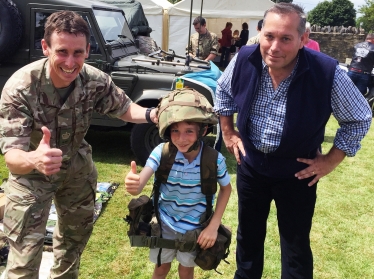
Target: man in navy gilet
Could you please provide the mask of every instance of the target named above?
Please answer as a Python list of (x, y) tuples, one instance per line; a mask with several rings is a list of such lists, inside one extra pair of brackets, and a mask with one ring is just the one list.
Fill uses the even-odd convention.
[[(330, 173), (347, 156), (354, 156), (360, 147), (360, 142), (370, 127), (372, 115), (367, 102), (344, 71), (340, 69), (336, 60), (324, 54), (303, 47), (306, 41), (305, 26), (306, 19), (303, 9), (297, 5), (289, 3), (278, 3), (265, 12), (259, 45), (244, 46), (232, 60), (218, 81), (215, 111), (219, 112), (225, 145), (230, 153), (234, 154), (238, 163), (237, 170), (237, 186), (239, 206), (236, 255), (237, 267), (235, 278), (261, 278), (264, 261), (264, 244), (267, 220), (272, 200), (275, 200), (280, 237), (282, 272), (281, 279), (299, 278), (308, 279), (313, 277), (313, 258), (310, 246), (310, 234), (316, 199), (317, 184), (320, 178)], [(332, 112), (340, 124), (333, 146), (326, 154), (322, 154), (321, 147), (324, 137), (324, 130)], [(233, 115), (237, 112), (237, 132), (234, 128)]]

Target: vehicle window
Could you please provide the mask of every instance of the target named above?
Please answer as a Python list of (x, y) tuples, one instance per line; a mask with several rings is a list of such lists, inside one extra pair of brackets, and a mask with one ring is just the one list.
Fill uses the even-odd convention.
[[(48, 16), (52, 14), (49, 12), (36, 12), (35, 15), (35, 26), (34, 45), (35, 49), (39, 49), (40, 50), (42, 49), (41, 42), (44, 36), (44, 26)], [(92, 30), (92, 26), (91, 23), (88, 18), (87, 15), (83, 15), (82, 18), (85, 19), (88, 24), (90, 31), (90, 53), (93, 54), (99, 54), (101, 53), (98, 42), (96, 40)]]
[(106, 10), (94, 9), (94, 13), (98, 24), (105, 41), (108, 42), (113, 41), (118, 39), (119, 35), (121, 35), (125, 38), (130, 39), (130, 42), (134, 40), (131, 32), (126, 21), (125, 17), (121, 11)]

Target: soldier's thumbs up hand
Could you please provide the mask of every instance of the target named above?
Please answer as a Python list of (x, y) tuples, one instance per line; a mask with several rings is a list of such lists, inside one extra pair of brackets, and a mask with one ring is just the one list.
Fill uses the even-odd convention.
[(37, 149), (33, 152), (32, 157), (34, 168), (40, 172), (46, 175), (51, 175), (56, 173), (60, 171), (60, 169), (62, 162), (62, 151), (59, 149), (50, 147), (50, 143), (51, 133), (47, 127), (43, 126), (41, 129), (43, 133), (43, 136)]
[(43, 126), (41, 129), (43, 133), (43, 136), (41, 141), (40, 142), (39, 146), (42, 145), (46, 148), (50, 148), (50, 143), (51, 133), (47, 127)]
[(136, 163), (135, 161), (131, 161), (131, 168), (125, 178), (125, 185), (127, 192), (133, 195), (135, 195), (139, 194), (140, 182), (140, 176), (137, 174)]

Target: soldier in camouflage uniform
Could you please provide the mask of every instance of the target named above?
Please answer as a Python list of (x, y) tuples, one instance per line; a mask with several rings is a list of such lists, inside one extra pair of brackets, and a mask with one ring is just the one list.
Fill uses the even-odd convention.
[(206, 21), (203, 17), (197, 16), (193, 23), (195, 29), (197, 33), (193, 34), (190, 39), (190, 48), (186, 47), (186, 49), (190, 54), (193, 57), (203, 60), (210, 61), (214, 60), (218, 52), (218, 40), (216, 34), (208, 31), (206, 27)]
[(157, 120), (156, 111), (140, 107), (132, 102), (121, 89), (116, 86), (108, 75), (97, 69), (84, 63), (89, 53), (89, 38), (90, 34), (87, 24), (78, 14), (68, 11), (53, 13), (46, 22), (44, 39), (42, 41), (43, 53), (48, 57), (32, 63), (17, 71), (7, 82), (2, 92), (0, 104), (0, 146), (10, 172), (6, 188), (7, 200), (4, 219), (4, 231), (9, 240), (10, 250), (5, 278), (38, 278), (43, 248), (44, 237), (52, 199), (56, 206), (58, 217), (53, 239), (54, 263), (49, 278), (77, 278), (81, 255), (93, 229), (94, 202), (97, 179), (97, 172), (92, 159), (92, 148), (84, 139), (94, 111), (130, 122), (143, 123)]

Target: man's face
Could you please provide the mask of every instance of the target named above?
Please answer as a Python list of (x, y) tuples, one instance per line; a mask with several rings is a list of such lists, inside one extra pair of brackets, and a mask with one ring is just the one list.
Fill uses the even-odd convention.
[(260, 41), (260, 47), (262, 58), (272, 71), (291, 71), (295, 65), (298, 52), (303, 46), (306, 40), (306, 33), (300, 36), (297, 29), (300, 20), (297, 14), (293, 13), (285, 15), (280, 15), (273, 13), (268, 13), (266, 17), (265, 24), (261, 30)]
[(200, 34), (205, 34), (206, 32), (206, 25), (200, 25), (200, 23), (198, 23), (194, 25), (195, 31)]
[(63, 88), (68, 86), (75, 80), (83, 66), (85, 60), (88, 56), (89, 52), (89, 46), (87, 43), (86, 37), (82, 34), (77, 35), (64, 32), (56, 33), (58, 32), (53, 32), (50, 39), (50, 48), (43, 38), (42, 43), (43, 52), (49, 59), (50, 66), (51, 70), (50, 75), (53, 83), (56, 88)]

